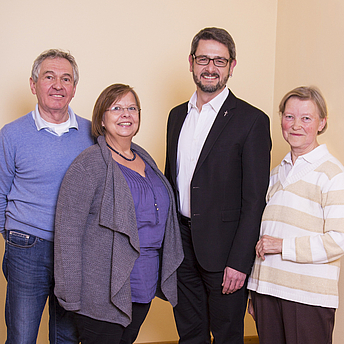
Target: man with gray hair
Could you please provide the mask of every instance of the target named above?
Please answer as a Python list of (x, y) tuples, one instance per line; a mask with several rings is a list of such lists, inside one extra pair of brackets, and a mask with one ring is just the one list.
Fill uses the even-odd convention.
[(78, 68), (74, 58), (70, 53), (55, 49), (50, 49), (38, 56), (33, 65), (30, 81), (31, 92), (38, 98), (35, 110), (4, 126), (0, 132), (0, 231), (6, 240), (3, 264), (3, 270), (7, 283), (5, 314), (7, 329), (7, 343), (14, 344), (35, 343), (45, 303), (49, 296), (49, 343), (78, 343), (73, 323), (69, 314), (60, 307), (54, 294), (54, 285), (53, 272), (54, 254), (53, 249), (55, 208), (60, 185), (67, 169), (76, 156), (93, 143), (90, 121), (75, 115), (69, 104), (74, 96), (79, 77)]

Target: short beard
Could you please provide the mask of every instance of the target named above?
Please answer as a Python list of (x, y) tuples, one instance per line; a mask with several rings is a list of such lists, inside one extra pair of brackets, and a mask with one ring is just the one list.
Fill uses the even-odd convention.
[[(203, 85), (200, 79), (198, 79), (196, 74), (193, 71), (193, 78), (196, 85), (200, 90), (206, 93), (213, 93), (218, 91), (219, 90), (223, 89), (223, 88), (226, 84), (229, 78), (229, 72), (228, 75), (222, 80), (222, 83), (220, 79), (216, 85)], [(219, 76), (217, 75), (219, 74), (215, 73), (213, 74)]]

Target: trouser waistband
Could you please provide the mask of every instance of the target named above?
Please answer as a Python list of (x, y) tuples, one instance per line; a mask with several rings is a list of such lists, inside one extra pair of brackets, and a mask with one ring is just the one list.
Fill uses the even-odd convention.
[(181, 214), (179, 214), (180, 218), (181, 225), (182, 223), (183, 225), (189, 227), (187, 228), (191, 228), (191, 220), (190, 218), (185, 216)]

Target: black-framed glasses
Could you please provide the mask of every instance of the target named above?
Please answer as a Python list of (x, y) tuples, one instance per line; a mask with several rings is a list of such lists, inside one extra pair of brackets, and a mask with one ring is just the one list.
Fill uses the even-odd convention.
[(130, 114), (137, 114), (141, 110), (138, 106), (134, 106), (134, 105), (127, 107), (123, 107), (118, 105), (114, 105), (116, 106), (110, 107), (112, 108), (105, 110), (111, 112), (115, 114), (123, 114), (126, 109)]
[(228, 63), (231, 60), (222, 57), (210, 58), (204, 55), (201, 55), (197, 56), (194, 54), (193, 53), (193, 58), (198, 65), (208, 65), (212, 60), (216, 67), (226, 67)]

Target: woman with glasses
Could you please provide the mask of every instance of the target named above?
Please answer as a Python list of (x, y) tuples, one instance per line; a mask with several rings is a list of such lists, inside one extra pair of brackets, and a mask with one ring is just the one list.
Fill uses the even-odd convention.
[(330, 154), (325, 144), (319, 145), (316, 137), (325, 131), (327, 124), (327, 109), (325, 100), (318, 89), (311, 87), (298, 87), (287, 93), (280, 103), (281, 126), (283, 136), (290, 146), (290, 151), (278, 166), (271, 171), (269, 188), (266, 198), (267, 204), (262, 217), (261, 237), (256, 246), (256, 259), (248, 284), (251, 294), (249, 311), (255, 318), (260, 344), (331, 344), (336, 309), (338, 305), (338, 282), (340, 263), (340, 258), (344, 253), (344, 166)]
[(100, 95), (95, 104), (92, 119), (92, 131), (98, 142), (84, 151), (74, 161), (67, 172), (60, 189), (56, 214), (55, 241), (55, 293), (61, 305), (68, 311), (73, 311), (81, 344), (99, 343), (125, 344), (134, 342), (155, 295), (167, 300), (174, 306), (177, 302), (176, 270), (183, 258), (181, 241), (173, 194), (169, 184), (147, 152), (131, 141), (140, 127), (140, 102), (136, 93), (129, 85), (115, 84), (106, 88)]

